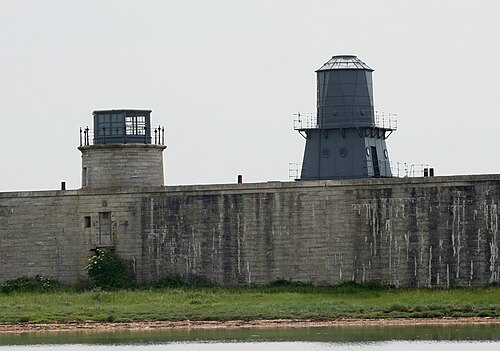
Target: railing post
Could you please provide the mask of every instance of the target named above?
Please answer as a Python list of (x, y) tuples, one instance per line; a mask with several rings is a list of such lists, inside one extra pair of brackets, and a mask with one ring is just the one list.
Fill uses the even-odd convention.
[(84, 132), (85, 145), (88, 146), (89, 144), (89, 130), (88, 126), (87, 126)]
[(82, 130), (81, 126), (79, 131), (80, 139), (80, 148), (82, 145)]
[(154, 131), (154, 143), (157, 144), (158, 144), (157, 139), (158, 130), (155, 128)]
[(147, 126), (144, 126), (144, 144), (147, 144)]
[(162, 127), (162, 143), (160, 144), (164, 145), (164, 127)]

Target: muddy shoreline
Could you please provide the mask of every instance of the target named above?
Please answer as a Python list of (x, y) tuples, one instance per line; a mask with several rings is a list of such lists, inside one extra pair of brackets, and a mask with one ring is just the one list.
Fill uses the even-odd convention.
[(333, 319), (329, 320), (321, 319), (287, 319), (265, 320), (243, 320), (221, 321), (162, 321), (118, 322), (99, 322), (87, 321), (56, 323), (0, 323), (0, 334), (44, 333), (86, 331), (101, 332), (137, 331), (187, 329), (208, 329), (265, 328), (301, 328), (324, 327), (365, 327), (417, 326), (426, 325), (430, 326), (463, 325), (500, 325), (500, 317), (468, 317), (466, 318), (399, 318), (377, 319)]

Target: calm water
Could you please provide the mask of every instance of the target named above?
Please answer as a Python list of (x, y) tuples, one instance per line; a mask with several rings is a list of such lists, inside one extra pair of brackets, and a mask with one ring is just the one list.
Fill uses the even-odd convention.
[(112, 333), (79, 332), (48, 334), (37, 333), (18, 335), (0, 335), (0, 351), (11, 350), (23, 351), (62, 350), (78, 351), (83, 350), (109, 351), (122, 350), (144, 350), (148, 351), (165, 350), (179, 351), (204, 350), (257, 350), (261, 351), (330, 350), (424, 350), (428, 351), (436, 349), (440, 351), (481, 350), (479, 351), (500, 350), (500, 326), (482, 326), (460, 327), (447, 326), (445, 327), (409, 327), (319, 328), (252, 329), (160, 331)]
[(439, 348), (439, 351), (452, 351), (473, 350), (488, 351), (499, 350), (500, 343), (488, 342), (425, 342), (421, 341), (413, 342), (408, 341), (402, 342), (392, 341), (390, 342), (362, 343), (322, 343), (302, 342), (232, 343), (176, 343), (149, 345), (90, 345), (72, 344), (68, 345), (16, 346), (4, 346), (0, 348), (2, 350), (53, 350), (57, 351), (68, 350), (78, 351), (89, 350), (97, 351), (124, 350), (136, 350), (157, 351), (161, 350), (180, 351), (203, 350), (244, 350), (275, 351), (279, 350), (296, 351), (308, 350), (315, 351), (325, 350), (348, 351), (382, 350), (395, 351), (407, 350), (411, 351), (424, 350), (430, 351)]

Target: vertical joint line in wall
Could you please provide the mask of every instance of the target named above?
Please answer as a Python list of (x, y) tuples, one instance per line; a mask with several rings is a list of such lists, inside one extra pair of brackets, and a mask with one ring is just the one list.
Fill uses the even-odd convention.
[(470, 262), (470, 278), (469, 285), (471, 285), (473, 280), (474, 270), (474, 264), (472, 259)]
[(429, 255), (428, 272), (428, 287), (431, 287), (432, 283), (432, 246), (430, 246), (429, 251)]
[(249, 261), (246, 262), (247, 274), (247, 280), (248, 284), (251, 284), (252, 283), (251, 274), (250, 268)]
[(417, 257), (415, 254), (414, 259), (414, 276), (417, 277)]
[(446, 271), (447, 285), (447, 289), (451, 288), (450, 287), (450, 279), (449, 264), (447, 264), (446, 267)]
[(241, 251), (240, 232), (240, 214), (238, 211), (237, 216), (237, 251), (238, 269), (238, 276), (241, 276)]
[(152, 196), (150, 199), (150, 229), (151, 233), (153, 233), (154, 225), (154, 200)]

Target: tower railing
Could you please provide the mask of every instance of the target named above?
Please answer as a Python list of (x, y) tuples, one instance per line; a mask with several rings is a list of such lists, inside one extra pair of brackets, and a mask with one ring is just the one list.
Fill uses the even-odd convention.
[(289, 165), (289, 180), (300, 180), (301, 173), (302, 169), (302, 162), (290, 162)]
[(130, 134), (126, 128), (105, 128), (107, 127), (100, 128), (97, 131), (88, 127), (84, 128), (80, 127), (79, 133), (80, 139), (80, 147), (101, 144), (109, 144), (113, 143), (122, 144), (126, 144), (131, 143), (136, 144), (141, 143), (146, 144), (165, 145), (165, 140), (164, 127), (159, 126), (156, 128), (151, 128), (150, 130), (146, 127), (138, 133)]
[[(374, 121), (372, 125), (368, 125), (365, 127), (372, 128), (376, 128), (393, 131), (396, 131), (398, 125), (397, 120), (397, 114), (393, 113), (389, 113), (375, 110), (374, 113)], [(293, 124), (294, 130), (319, 129), (318, 118), (316, 113), (299, 113), (294, 114)]]
[[(378, 160), (378, 172), (382, 174), (392, 174), (389, 176), (384, 176), (384, 178), (409, 178), (420, 177), (433, 176), (433, 173), (429, 173), (431, 169), (427, 163), (411, 163), (392, 161)], [(304, 166), (302, 162), (289, 162), (289, 180), (300, 180)], [(365, 167), (367, 174), (375, 175), (374, 166), (372, 160), (366, 160)]]
[(396, 131), (397, 129), (398, 123), (397, 114), (393, 113), (389, 113), (380, 111), (375, 111), (375, 127), (387, 130)]
[(299, 113), (301, 112), (294, 114), (294, 118), (293, 122), (294, 130), (319, 129), (317, 128), (319, 128), (317, 116), (315, 113)]
[(411, 163), (411, 164), (404, 162), (394, 162), (392, 166), (393, 175), (397, 177), (421, 177), (425, 176), (426, 172), (425, 170), (429, 168), (429, 164), (421, 163)]
[[(421, 163), (408, 163), (404, 162), (392, 161), (378, 160), (378, 166), (380, 170), (384, 170), (388, 174), (389, 169), (393, 177), (399, 178), (416, 177), (421, 177), (426, 176), (426, 172), (429, 168), (429, 164)], [(368, 174), (374, 174), (374, 168), (372, 160), (366, 160), (366, 167), (368, 171)]]

